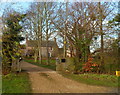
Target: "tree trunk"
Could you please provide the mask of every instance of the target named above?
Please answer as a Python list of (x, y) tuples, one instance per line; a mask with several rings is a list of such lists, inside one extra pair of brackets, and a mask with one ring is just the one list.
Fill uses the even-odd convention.
[(90, 54), (90, 48), (89, 47), (91, 46), (86, 46), (85, 51), (84, 62), (87, 62), (88, 61), (88, 57)]
[(34, 57), (34, 61), (37, 62), (37, 56), (38, 58), (37, 54), (38, 56), (37, 51), (36, 49), (35, 49)]
[(74, 60), (75, 66), (74, 73), (76, 73), (77, 74), (80, 69), (80, 65), (82, 61), (82, 55), (79, 49), (80, 48), (76, 48), (76, 55)]
[(70, 57), (73, 57), (73, 48), (74, 47), (70, 46)]
[(41, 31), (42, 25), (42, 20), (40, 14), (40, 5), (38, 5), (38, 44), (39, 56), (39, 62), (41, 65), (42, 61), (42, 52), (41, 48), (42, 40), (42, 29)]
[(48, 13), (47, 8), (47, 3), (45, 3), (45, 12), (46, 24), (46, 53), (47, 61), (47, 65), (49, 65), (49, 50), (48, 43), (49, 45), (48, 40), (49, 39), (48, 35), (49, 37), (48, 32), (48, 15), (47, 11)]
[(99, 1), (98, 5), (99, 3), (99, 11), (100, 15), (99, 13), (100, 17), (99, 16), (100, 24), (100, 31), (101, 43), (101, 73), (103, 73), (104, 69), (104, 48), (103, 35), (103, 31), (102, 27), (103, 29), (102, 24), (103, 20), (102, 19), (102, 14), (101, 3)]

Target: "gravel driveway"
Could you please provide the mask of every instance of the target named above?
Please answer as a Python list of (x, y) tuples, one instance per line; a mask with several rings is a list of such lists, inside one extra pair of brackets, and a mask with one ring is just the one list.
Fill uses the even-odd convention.
[(73, 80), (66, 78), (59, 74), (55, 71), (52, 71), (52, 70), (40, 67), (39, 67), (35, 65), (30, 64), (26, 62), (23, 62), (22, 65), (22, 69), (28, 72), (29, 74), (30, 79), (33, 93), (116, 93), (118, 92), (117, 88), (104, 87), (100, 86), (94, 86), (81, 83), (79, 83)]

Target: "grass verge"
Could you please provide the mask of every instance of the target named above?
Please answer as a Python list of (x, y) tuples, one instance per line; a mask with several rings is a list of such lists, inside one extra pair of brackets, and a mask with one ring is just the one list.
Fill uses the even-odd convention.
[(31, 91), (31, 86), (29, 81), (29, 77), (27, 73), (23, 73), (15, 74), (11, 73), (11, 74), (6, 75), (2, 77), (2, 93), (30, 93)]
[[(40, 66), (41, 67), (48, 68), (54, 70), (56, 70), (56, 65), (52, 63), (48, 65), (44, 64), (46, 63), (40, 64), (38, 62), (34, 62), (34, 60), (30, 59), (29, 60), (25, 59), (24, 61), (25, 61), (34, 65)], [(54, 62), (53, 60), (52, 62)], [(45, 61), (44, 60), (44, 62), (45, 62)]]
[(65, 73), (61, 73), (64, 77), (77, 81), (81, 83), (83, 83), (91, 85), (103, 86), (110, 87), (118, 87), (118, 84), (120, 88), (120, 80), (119, 82), (120, 76), (118, 80), (118, 77), (114, 75), (100, 74), (78, 74), (80, 75)]

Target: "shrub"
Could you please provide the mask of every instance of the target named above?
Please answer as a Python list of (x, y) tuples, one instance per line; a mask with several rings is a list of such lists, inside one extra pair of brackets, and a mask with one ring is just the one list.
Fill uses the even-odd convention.
[(84, 63), (82, 68), (84, 72), (97, 72), (99, 65), (97, 63), (93, 62), (93, 58), (89, 57), (87, 62), (85, 64)]

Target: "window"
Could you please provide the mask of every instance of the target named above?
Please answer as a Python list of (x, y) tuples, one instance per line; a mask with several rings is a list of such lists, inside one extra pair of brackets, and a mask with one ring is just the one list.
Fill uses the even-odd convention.
[(52, 50), (53, 50), (52, 46), (51, 49)]
[(48, 53), (49, 57), (51, 57), (51, 53), (50, 52)]

